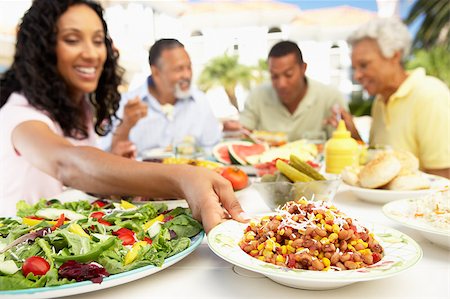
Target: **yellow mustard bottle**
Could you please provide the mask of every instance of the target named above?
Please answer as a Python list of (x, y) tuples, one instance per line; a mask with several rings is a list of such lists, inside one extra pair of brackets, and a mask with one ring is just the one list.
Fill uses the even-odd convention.
[(327, 141), (325, 145), (325, 160), (326, 172), (334, 174), (340, 174), (343, 169), (347, 166), (358, 166), (359, 162), (359, 147), (357, 141), (351, 137), (351, 134), (346, 128), (344, 120), (340, 120), (337, 129), (332, 133), (332, 138)]

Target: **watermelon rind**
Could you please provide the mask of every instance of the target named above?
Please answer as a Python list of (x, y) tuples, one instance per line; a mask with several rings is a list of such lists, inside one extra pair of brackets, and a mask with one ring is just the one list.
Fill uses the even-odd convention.
[[(228, 150), (230, 158), (232, 164), (243, 165), (253, 165), (258, 163), (259, 159), (259, 156), (263, 153), (258, 153), (254, 155), (249, 155), (245, 158), (238, 155), (234, 150), (233, 145), (235, 144), (229, 144), (228, 146)], [(260, 144), (264, 146), (264, 150), (267, 150), (268, 148), (267, 144)], [(247, 146), (252, 146), (257, 144), (252, 143), (250, 144), (244, 144)]]
[(220, 149), (225, 147), (228, 152), (228, 145), (238, 144), (241, 145), (252, 145), (253, 143), (249, 141), (235, 140), (231, 140), (229, 141), (224, 141), (219, 143), (213, 148), (212, 153), (215, 159), (219, 162), (225, 164), (233, 164), (242, 165), (237, 162), (237, 161), (232, 159), (230, 155), (230, 160), (227, 160), (222, 157), (220, 153)]

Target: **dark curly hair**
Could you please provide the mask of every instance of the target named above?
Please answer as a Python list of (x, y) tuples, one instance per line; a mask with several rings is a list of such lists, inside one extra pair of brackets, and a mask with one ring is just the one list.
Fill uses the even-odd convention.
[(88, 138), (88, 129), (86, 125), (86, 115), (83, 107), (69, 98), (68, 88), (57, 69), (56, 45), (57, 37), (56, 24), (60, 16), (71, 6), (81, 4), (87, 5), (94, 10), (102, 22), (105, 34), (105, 43), (107, 51), (107, 57), (95, 92), (89, 94), (89, 99), (95, 110), (95, 118), (94, 123), (96, 133), (103, 136), (111, 130), (113, 118), (117, 118), (116, 113), (119, 106), (120, 98), (118, 87), (121, 82), (123, 70), (118, 64), (118, 53), (114, 48), (108, 33), (107, 26), (103, 16), (103, 9), (98, 3), (87, 0), (34, 0), (30, 8), (23, 17), (18, 31), (13, 64), (4, 74), (0, 80), (0, 109), (7, 102), (10, 95), (14, 92), (21, 92), (32, 106), (49, 114), (51, 118), (61, 126), (65, 136), (80, 139)]

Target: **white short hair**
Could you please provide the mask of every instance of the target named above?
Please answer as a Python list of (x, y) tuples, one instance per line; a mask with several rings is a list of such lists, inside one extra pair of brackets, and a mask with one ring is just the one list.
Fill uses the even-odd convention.
[(352, 33), (346, 41), (352, 46), (364, 39), (370, 38), (376, 41), (381, 51), (382, 55), (386, 58), (392, 58), (396, 51), (401, 51), (403, 60), (409, 55), (412, 41), (412, 37), (408, 30), (407, 26), (398, 18), (390, 17), (392, 18), (376, 18), (363, 25)]

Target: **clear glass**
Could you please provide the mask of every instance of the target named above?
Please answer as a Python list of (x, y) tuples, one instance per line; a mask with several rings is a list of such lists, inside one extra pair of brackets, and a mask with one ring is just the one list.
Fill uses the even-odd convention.
[(298, 182), (294, 183), (288, 182), (256, 182), (251, 185), (251, 187), (258, 191), (258, 192), (265, 203), (270, 209), (274, 210), (278, 207), (284, 205), (286, 202), (299, 199), (304, 196), (306, 199), (311, 200), (324, 201), (328, 202), (333, 200), (341, 182), (341, 179), (335, 179), (307, 182)]

